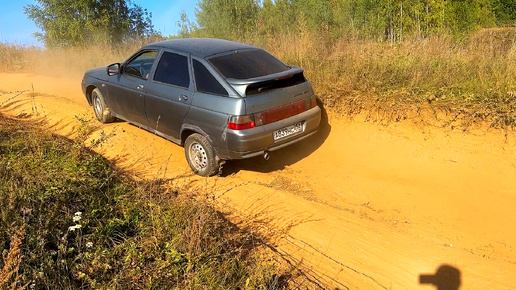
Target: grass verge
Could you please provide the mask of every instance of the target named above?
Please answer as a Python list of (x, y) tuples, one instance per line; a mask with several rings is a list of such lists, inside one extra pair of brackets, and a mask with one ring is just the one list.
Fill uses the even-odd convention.
[(323, 35), (314, 35), (307, 31), (298, 35), (289, 35), (252, 37), (248, 41), (265, 48), (284, 61), (304, 68), (306, 76), (311, 80), (317, 93), (328, 110), (341, 115), (353, 115), (364, 113), (376, 121), (384, 120), (395, 121), (421, 116), (427, 118), (437, 112), (437, 119), (445, 125), (467, 128), (475, 123), (482, 123), (494, 127), (508, 129), (516, 129), (516, 28), (495, 28), (481, 30), (470, 35), (464, 42), (460, 43), (448, 36), (434, 36), (424, 39), (414, 38), (398, 43), (381, 42), (346, 38), (332, 39)]
[(37, 122), (22, 117), (12, 118), (0, 114), (0, 242), (0, 284), (2, 289), (75, 289), (79, 288), (122, 289), (197, 289), (201, 288), (242, 289), (272, 289), (287, 288), (292, 275), (284, 270), (264, 251), (266, 239), (249, 229), (242, 229), (229, 221), (206, 201), (168, 188), (165, 181), (137, 182), (114, 170), (106, 159), (84, 147), (84, 140), (70, 140), (42, 130), (43, 119)]

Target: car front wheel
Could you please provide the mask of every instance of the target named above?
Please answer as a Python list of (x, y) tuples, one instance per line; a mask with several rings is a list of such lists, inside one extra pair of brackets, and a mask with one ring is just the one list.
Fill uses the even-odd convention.
[(189, 165), (194, 173), (203, 176), (210, 176), (216, 173), (217, 167), (217, 160), (216, 155), (213, 148), (205, 136), (195, 133), (187, 138), (185, 142), (185, 155)]
[(92, 92), (91, 94), (92, 102), (93, 107), (96, 118), (102, 123), (108, 123), (113, 121), (114, 119), (106, 105), (103, 97), (102, 94), (98, 88), (95, 88)]

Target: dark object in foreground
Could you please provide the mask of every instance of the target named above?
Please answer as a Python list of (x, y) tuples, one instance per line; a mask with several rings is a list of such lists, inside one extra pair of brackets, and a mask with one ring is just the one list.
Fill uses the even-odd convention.
[(438, 269), (435, 274), (421, 274), (419, 277), (419, 284), (431, 284), (438, 288), (436, 290), (458, 290), (461, 284), (461, 272), (456, 268), (452, 266), (448, 265), (441, 265)]
[(260, 48), (236, 42), (214, 39), (179, 39), (150, 44), (142, 48), (124, 62), (86, 71), (82, 83), (82, 88), (99, 121), (105, 123), (113, 121), (115, 117), (125, 120), (185, 147), (185, 155), (191, 169), (199, 175), (208, 176), (215, 174), (224, 160), (248, 158), (261, 155), (267, 158), (268, 152), (282, 148), (312, 135), (317, 131), (321, 118), (321, 112), (310, 83), (305, 79), (302, 68), (288, 66)]

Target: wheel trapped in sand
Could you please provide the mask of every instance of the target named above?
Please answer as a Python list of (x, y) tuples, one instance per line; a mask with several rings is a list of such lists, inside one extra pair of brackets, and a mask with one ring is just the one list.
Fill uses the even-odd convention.
[(215, 39), (180, 39), (154, 43), (143, 47), (124, 62), (86, 71), (82, 83), (82, 89), (98, 120), (103, 123), (111, 122), (116, 118), (122, 119), (155, 133), (184, 147), (187, 161), (193, 172), (203, 176), (209, 176), (218, 172), (220, 164), (226, 160), (248, 158), (261, 155), (267, 157), (268, 153), (306, 138), (317, 131), (321, 118), (321, 111), (317, 104), (311, 85), (304, 76), (301, 68), (286, 65), (262, 49), (241, 43)]

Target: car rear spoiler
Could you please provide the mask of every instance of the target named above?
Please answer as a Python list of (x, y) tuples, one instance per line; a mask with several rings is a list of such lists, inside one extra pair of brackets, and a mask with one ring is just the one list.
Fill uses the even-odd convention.
[(262, 94), (274, 90), (292, 86), (306, 82), (306, 80), (303, 74), (303, 69), (296, 67), (291, 67), (289, 70), (274, 74), (256, 78), (243, 80), (235, 79), (226, 79), (229, 84), (243, 97), (249, 97), (255, 95)]

